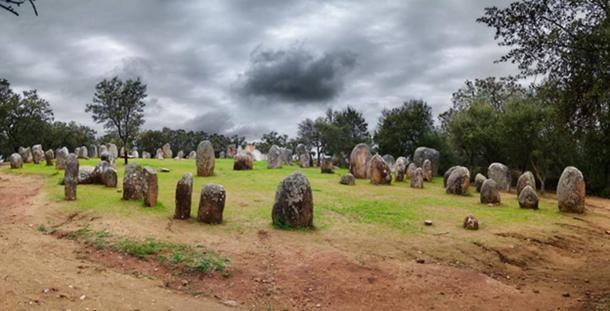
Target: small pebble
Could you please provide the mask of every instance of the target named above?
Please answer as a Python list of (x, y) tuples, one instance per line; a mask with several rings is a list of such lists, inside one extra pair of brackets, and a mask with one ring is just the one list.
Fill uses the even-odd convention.
[(420, 264), (424, 264), (425, 262), (425, 260), (421, 258), (417, 258), (419, 259), (416, 259), (416, 262)]
[(431, 226), (433, 224), (431, 220), (425, 220), (424, 223), (426, 226)]
[(563, 293), (563, 297), (570, 297), (570, 293), (566, 292), (567, 293)]

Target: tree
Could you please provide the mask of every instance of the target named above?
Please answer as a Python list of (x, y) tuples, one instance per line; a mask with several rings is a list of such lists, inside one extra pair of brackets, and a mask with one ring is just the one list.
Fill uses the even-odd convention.
[(377, 130), (374, 137), (375, 142), (378, 144), (379, 149), (382, 154), (391, 154), (395, 156), (410, 156), (418, 146), (422, 146), (424, 139), (434, 131), (431, 108), (427, 103), (422, 100), (409, 100), (398, 107), (391, 109), (384, 109), (378, 123)]
[(110, 80), (105, 79), (96, 85), (96, 90), (92, 103), (86, 105), (86, 112), (91, 112), (93, 120), (98, 123), (104, 123), (105, 128), (118, 136), (121, 141), (124, 148), (124, 159), (126, 165), (128, 162), (128, 150), (134, 139), (135, 139), (140, 127), (144, 122), (143, 114), (145, 105), (144, 99), (146, 98), (146, 85), (138, 78), (135, 80), (130, 79), (124, 82), (117, 77), (115, 77)]
[(274, 131), (270, 132), (262, 135), (261, 141), (256, 144), (256, 146), (261, 152), (266, 153), (273, 145), (277, 145), (279, 147), (285, 147), (287, 143), (288, 139), (288, 135), (281, 135)]
[[(19, 17), (19, 13), (15, 7), (19, 7), (26, 2), (24, 1), (26, 0), (0, 0), (0, 8), (5, 10)], [(28, 0), (28, 1), (32, 8), (36, 16), (38, 16), (38, 12), (36, 7), (34, 3), (36, 1), (34, 0)]]
[[(326, 113), (326, 122), (317, 124), (318, 130), (322, 136), (322, 140), (325, 147), (323, 151), (335, 156), (338, 160), (347, 158), (354, 146), (360, 143), (365, 143), (370, 144), (371, 137), (368, 131), (368, 125), (361, 113), (348, 105), (344, 110), (334, 111), (330, 108)], [(345, 165), (348, 163), (340, 163), (339, 164)], [(318, 163), (319, 165), (319, 156)]]
[(297, 142), (305, 145), (309, 151), (310, 150), (315, 147), (317, 158), (317, 164), (320, 160), (320, 155), (324, 150), (324, 145), (321, 132), (322, 128), (326, 125), (326, 121), (323, 117), (318, 117), (315, 121), (308, 118), (299, 123), (298, 128), (298, 134)]

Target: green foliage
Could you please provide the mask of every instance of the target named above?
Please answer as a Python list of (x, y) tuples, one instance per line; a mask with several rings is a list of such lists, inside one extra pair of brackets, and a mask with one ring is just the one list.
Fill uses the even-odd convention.
[(257, 149), (266, 154), (271, 147), (271, 146), (276, 145), (279, 147), (286, 147), (288, 140), (288, 135), (281, 135), (274, 131), (270, 132), (262, 135), (260, 142), (256, 143)]
[(226, 150), (229, 143), (238, 146), (243, 145), (245, 141), (245, 137), (236, 135), (229, 137), (219, 134), (211, 134), (201, 131), (188, 131), (180, 129), (175, 130), (165, 127), (161, 130), (148, 130), (140, 132), (136, 138), (135, 145), (140, 151), (146, 151), (154, 155), (157, 149), (162, 147), (162, 144), (169, 143), (174, 151), (183, 151), (187, 154), (196, 150), (199, 143), (204, 140), (210, 140), (214, 148), (217, 158), (220, 154), (220, 152)]

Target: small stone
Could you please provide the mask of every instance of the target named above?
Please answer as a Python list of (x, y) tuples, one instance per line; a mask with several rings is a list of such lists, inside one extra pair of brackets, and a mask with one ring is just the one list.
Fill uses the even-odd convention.
[(570, 297), (570, 293), (568, 292), (566, 292), (561, 295), (564, 297)]
[(425, 262), (425, 260), (421, 258), (417, 258), (419, 259), (416, 259), (416, 263), (420, 264), (424, 264)]
[(464, 219), (463, 226), (465, 229), (472, 230), (477, 230), (479, 229), (479, 225), (478, 221), (474, 216), (470, 215)]
[(86, 299), (86, 295), (82, 295), (78, 298), (81, 300), (85, 300)]
[(237, 307), (239, 305), (238, 302), (237, 302), (233, 300), (225, 300), (227, 301), (223, 301), (223, 305), (224, 304), (231, 307)]
[(431, 226), (433, 224), (431, 220), (425, 220), (424, 223), (426, 226)]
[(160, 168), (160, 172), (169, 172), (172, 171), (168, 168)]

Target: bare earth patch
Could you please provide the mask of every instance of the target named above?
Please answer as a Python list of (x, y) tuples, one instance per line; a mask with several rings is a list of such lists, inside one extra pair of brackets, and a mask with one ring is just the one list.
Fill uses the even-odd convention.
[[(607, 309), (610, 302), (610, 207), (608, 199), (588, 198), (587, 214), (563, 218), (543, 229), (512, 227), (482, 229), (490, 232), (467, 232), (461, 228), (431, 234), (403, 235), (392, 233), (368, 234), (328, 229), (331, 233), (281, 231), (273, 229), (252, 231), (247, 229), (228, 232), (213, 230), (203, 233), (189, 229), (194, 224), (150, 217), (137, 219), (108, 215), (100, 216), (92, 211), (66, 213), (45, 199), (42, 180), (34, 175), (0, 174), (0, 309), (44, 309), (187, 310), (196, 309), (215, 310), (230, 307), (249, 309), (342, 310), (404, 309), (415, 310), (456, 310)], [(150, 237), (192, 245), (202, 244), (230, 258), (229, 275), (197, 273), (179, 273), (147, 258), (142, 259), (43, 234), (36, 229), (39, 224), (69, 232), (86, 226), (130, 237)]]

